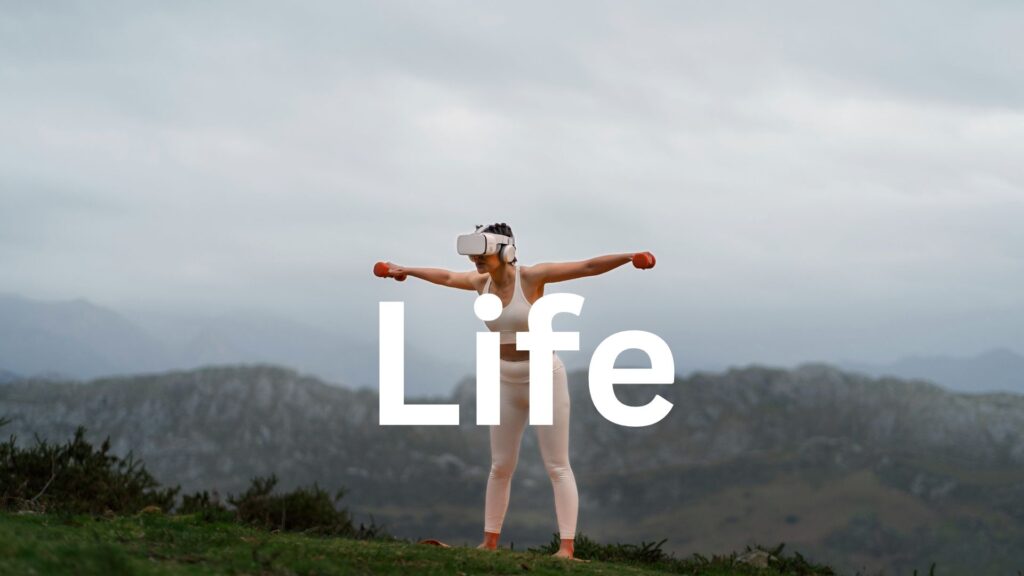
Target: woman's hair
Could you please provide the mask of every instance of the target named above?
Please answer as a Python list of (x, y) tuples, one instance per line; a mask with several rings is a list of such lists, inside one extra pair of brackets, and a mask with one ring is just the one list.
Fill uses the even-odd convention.
[[(482, 225), (477, 225), (477, 232), (482, 233), (496, 233), (514, 238), (511, 228), (505, 223), (495, 223), (487, 226), (482, 229), (479, 227)], [(514, 264), (518, 262), (518, 258), (517, 256), (509, 263)]]

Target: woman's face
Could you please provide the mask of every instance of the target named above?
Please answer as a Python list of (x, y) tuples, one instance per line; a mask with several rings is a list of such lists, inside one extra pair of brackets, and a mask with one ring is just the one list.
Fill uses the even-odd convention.
[(472, 255), (468, 257), (476, 266), (477, 272), (482, 273), (488, 273), (498, 268), (501, 264), (497, 254), (489, 254), (485, 255)]

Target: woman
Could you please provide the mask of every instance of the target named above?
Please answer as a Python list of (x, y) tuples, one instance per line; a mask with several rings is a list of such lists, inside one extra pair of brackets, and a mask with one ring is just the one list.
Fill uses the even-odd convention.
[[(503, 310), (498, 319), (486, 323), (489, 329), (501, 332), (500, 361), (500, 425), (490, 425), (491, 467), (486, 489), (483, 542), (477, 548), (496, 549), (510, 496), (511, 479), (517, 463), (521, 439), (529, 415), (529, 350), (516, 350), (515, 333), (528, 331), (528, 310), (543, 294), (547, 284), (601, 274), (632, 261), (640, 268), (653, 267), (653, 256), (645, 260), (647, 253), (629, 253), (605, 255), (582, 261), (538, 264), (531, 266), (518, 266), (516, 257), (509, 258), (503, 249), (497, 254), (468, 256), (476, 267), (473, 271), (457, 272), (434, 268), (408, 268), (388, 263), (387, 275), (401, 280), (408, 275), (453, 288), (496, 294), (502, 302)], [(553, 379), (553, 425), (535, 426), (542, 458), (553, 486), (555, 510), (560, 534), (560, 549), (553, 556), (573, 559), (578, 507), (578, 493), (568, 454), (570, 404), (565, 366), (555, 353)], [(506, 223), (496, 223), (476, 231), (513, 237), (511, 229)]]

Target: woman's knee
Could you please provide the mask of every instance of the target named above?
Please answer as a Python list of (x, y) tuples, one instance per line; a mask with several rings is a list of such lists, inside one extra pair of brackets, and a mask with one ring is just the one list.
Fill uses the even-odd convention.
[(572, 477), (573, 473), (569, 461), (560, 459), (558, 460), (545, 461), (545, 467), (550, 479), (554, 482), (558, 482), (566, 480)]
[(492, 458), (490, 474), (491, 478), (510, 478), (514, 472), (517, 464), (517, 458)]

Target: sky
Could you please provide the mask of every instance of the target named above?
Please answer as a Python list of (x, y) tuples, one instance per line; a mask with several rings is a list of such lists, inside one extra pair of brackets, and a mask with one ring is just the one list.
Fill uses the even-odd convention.
[(472, 267), (455, 249), (455, 237), (482, 223), (508, 222), (516, 236), (521, 265), (649, 250), (658, 258), (654, 270), (623, 266), (603, 275), (548, 286), (546, 292), (574, 292), (587, 298), (580, 317), (556, 316), (556, 330), (578, 330), (585, 350), (621, 329), (654, 331), (671, 346), (677, 367), (706, 364), (851, 360), (885, 362), (909, 354), (973, 354), (998, 345), (1024, 351), (1024, 34), (1024, 5), (1016, 2), (295, 2), (4, 2), (0, 15), (0, 290), (40, 299), (83, 299), (119, 310), (204, 314), (237, 309), (269, 314), (376, 340), (379, 301), (404, 301), (407, 339), (427, 351), (472, 362), (473, 333), (486, 327), (472, 315), (474, 294), (413, 279), (401, 283), (372, 276), (375, 261), (467, 271)]

